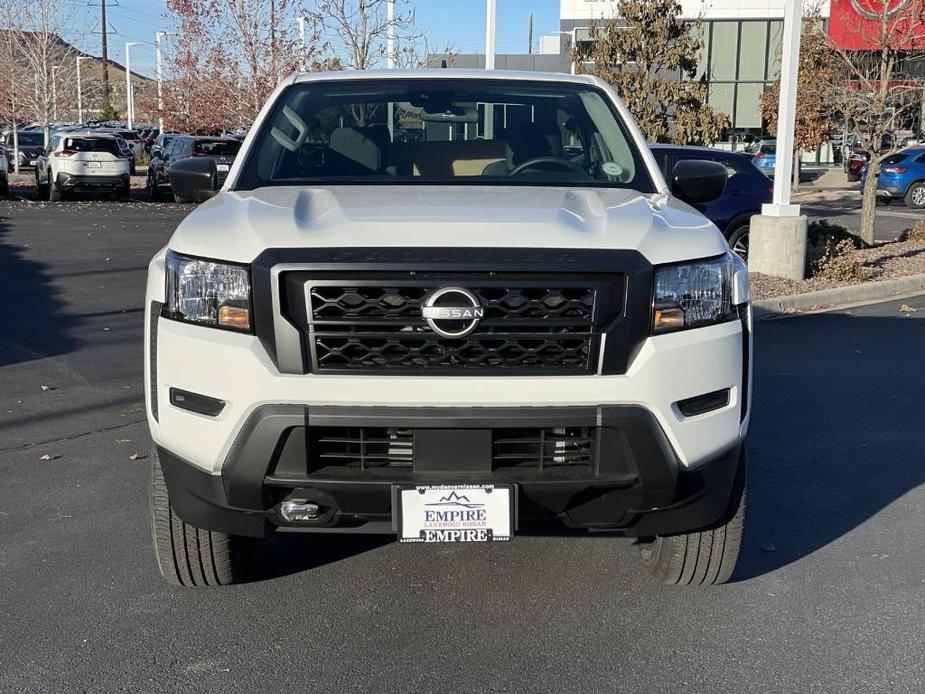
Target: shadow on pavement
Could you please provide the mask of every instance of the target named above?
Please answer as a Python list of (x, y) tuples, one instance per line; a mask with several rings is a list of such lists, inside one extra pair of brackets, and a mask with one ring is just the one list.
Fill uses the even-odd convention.
[(26, 249), (14, 246), (6, 238), (10, 231), (9, 219), (0, 218), (0, 298), (4, 319), (3, 327), (0, 331), (0, 366), (8, 365), (67, 353), (76, 349), (77, 341), (71, 334), (77, 323), (75, 318), (66, 314), (58, 290), (53, 287), (44, 265), (26, 258)]
[(257, 544), (255, 567), (249, 581), (256, 582), (281, 577), (312, 569), (349, 558), (394, 542), (394, 537), (389, 535), (300, 534), (293, 533), (276, 533)]
[(756, 331), (755, 396), (749, 436), (749, 506), (746, 524), (745, 553), (734, 578), (740, 580), (757, 576), (790, 564), (845, 536), (908, 492), (925, 483), (921, 414), (922, 394), (925, 390), (921, 356), (925, 353), (925, 321), (899, 314), (895, 317), (855, 317), (844, 314), (823, 314), (759, 323)]

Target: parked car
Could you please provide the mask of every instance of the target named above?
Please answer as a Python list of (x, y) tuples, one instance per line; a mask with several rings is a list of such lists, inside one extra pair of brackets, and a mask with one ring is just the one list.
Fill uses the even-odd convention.
[(136, 175), (136, 163), (138, 159), (144, 151), (144, 146), (138, 134), (135, 130), (122, 129), (118, 128), (98, 128), (91, 132), (108, 133), (115, 136), (120, 145), (129, 156), (130, 170), (130, 175)]
[[(691, 206), (719, 197), (730, 180), (728, 168), (714, 161), (679, 159), (667, 184), (612, 86), (592, 76), (511, 71), (411, 70), (384, 76), (362, 71), (295, 75), (281, 82), (257, 120), (225, 187), (186, 217), (148, 266), (144, 326), (146, 416), (152, 440), (149, 521), (159, 571), (170, 583), (217, 587), (243, 579), (256, 560), (253, 541), (276, 532), (379, 534), (422, 545), (402, 560), (425, 562), (430, 543), (509, 540), (521, 531), (607, 532), (636, 538), (642, 564), (659, 583), (709, 585), (728, 581), (738, 559), (745, 514), (745, 440), (750, 416), (752, 331), (747, 269), (712, 223)], [(168, 166), (174, 192), (188, 198), (211, 182), (216, 161), (191, 155)], [(380, 116), (401, 102), (402, 119), (428, 125), (426, 141), (395, 141)], [(490, 112), (508, 114), (508, 129), (480, 127)], [(574, 581), (595, 572), (619, 573), (600, 565), (574, 567)], [(487, 137), (456, 140), (462, 125)], [(563, 150), (577, 141), (583, 150), (571, 156)], [(503, 546), (491, 555), (505, 562)]]
[(174, 163), (191, 157), (204, 158), (214, 162), (214, 171), (210, 183), (212, 190), (216, 190), (222, 185), (241, 146), (241, 141), (235, 139), (200, 136), (181, 135), (172, 139), (166, 150), (150, 160), (146, 185), (150, 199), (157, 200), (172, 192), (176, 202), (192, 202), (192, 198), (184, 198), (171, 189), (170, 168)]
[[(15, 142), (18, 142), (18, 156), (20, 169), (34, 168), (36, 161), (43, 150), (45, 141), (43, 130), (18, 130)], [(12, 154), (14, 150), (14, 135), (11, 130), (3, 136), (3, 146), (10, 154), (8, 161), (8, 170), (13, 170)]]
[(173, 139), (181, 133), (172, 132), (170, 133), (159, 133), (155, 138), (148, 153), (154, 156), (162, 152)]
[[(849, 182), (858, 182), (861, 178), (862, 171), (870, 160), (870, 155), (869, 151), (855, 144), (848, 148), (847, 154), (844, 165), (847, 176)], [(897, 146), (902, 146), (902, 142), (898, 143), (892, 134), (884, 134), (881, 140), (880, 152), (887, 152)]]
[(0, 197), (8, 198), (9, 194), (9, 160), (7, 152), (1, 145), (0, 148)]
[[(877, 184), (877, 197), (880, 202), (887, 203), (899, 199), (904, 200), (906, 206), (915, 209), (925, 209), (925, 146), (912, 146), (888, 156), (881, 161)], [(865, 166), (861, 171), (860, 180), (864, 183), (869, 172), (869, 167)]]
[(769, 177), (773, 176), (776, 163), (776, 140), (772, 139), (763, 139), (751, 145), (745, 150), (753, 156), (754, 163), (759, 171)]
[(48, 149), (42, 153), (36, 163), (35, 172), (35, 186), (38, 199), (61, 200), (64, 195), (73, 192), (107, 193), (120, 200), (128, 200), (130, 191), (129, 157), (120, 146), (112, 133), (89, 132), (84, 134), (68, 133), (53, 136)]
[(693, 159), (714, 161), (723, 165), (728, 173), (728, 180), (723, 194), (714, 200), (696, 204), (696, 208), (715, 224), (723, 234), (732, 250), (743, 259), (747, 261), (750, 223), (751, 216), (760, 214), (762, 204), (772, 202), (773, 182), (755, 166), (755, 158), (749, 154), (709, 148), (654, 144), (649, 146), (666, 179), (670, 179), (671, 173), (679, 161)]

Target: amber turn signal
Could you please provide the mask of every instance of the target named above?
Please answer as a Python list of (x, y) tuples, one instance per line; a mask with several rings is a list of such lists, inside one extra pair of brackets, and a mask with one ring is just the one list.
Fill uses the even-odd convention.
[(249, 309), (232, 306), (222, 306), (218, 312), (218, 325), (238, 329), (250, 329)]
[(680, 328), (684, 326), (684, 311), (680, 308), (675, 307), (671, 308), (656, 309), (654, 312), (654, 332), (665, 331)]

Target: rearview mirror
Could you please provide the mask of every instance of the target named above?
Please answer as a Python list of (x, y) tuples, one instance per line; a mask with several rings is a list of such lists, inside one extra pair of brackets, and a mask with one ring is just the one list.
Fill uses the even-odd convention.
[(202, 202), (214, 196), (217, 191), (216, 163), (213, 159), (202, 157), (190, 157), (172, 163), (167, 170), (169, 180), (174, 194), (181, 199), (197, 202)]
[(726, 167), (716, 162), (705, 160), (685, 159), (677, 162), (673, 168), (670, 184), (671, 191), (674, 196), (690, 204), (705, 203), (716, 199), (722, 195), (725, 189), (728, 176)]

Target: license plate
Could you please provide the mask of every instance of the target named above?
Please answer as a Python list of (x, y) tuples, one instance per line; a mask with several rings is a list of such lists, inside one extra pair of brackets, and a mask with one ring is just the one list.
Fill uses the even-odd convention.
[(513, 488), (509, 486), (485, 485), (443, 485), (439, 486), (422, 486), (399, 489), (398, 518), (399, 542), (469, 542), (502, 541), (511, 539), (513, 524)]
[(229, 170), (229, 165), (227, 164), (217, 164), (217, 168), (216, 166), (218, 172), (228, 172)]
[(100, 162), (90, 161), (92, 162), (87, 162), (88, 169), (89, 168), (93, 168), (97, 169), (101, 168), (101, 164)]
[(28, 165), (33, 167), (36, 165), (37, 161), (38, 160), (29, 160)]

